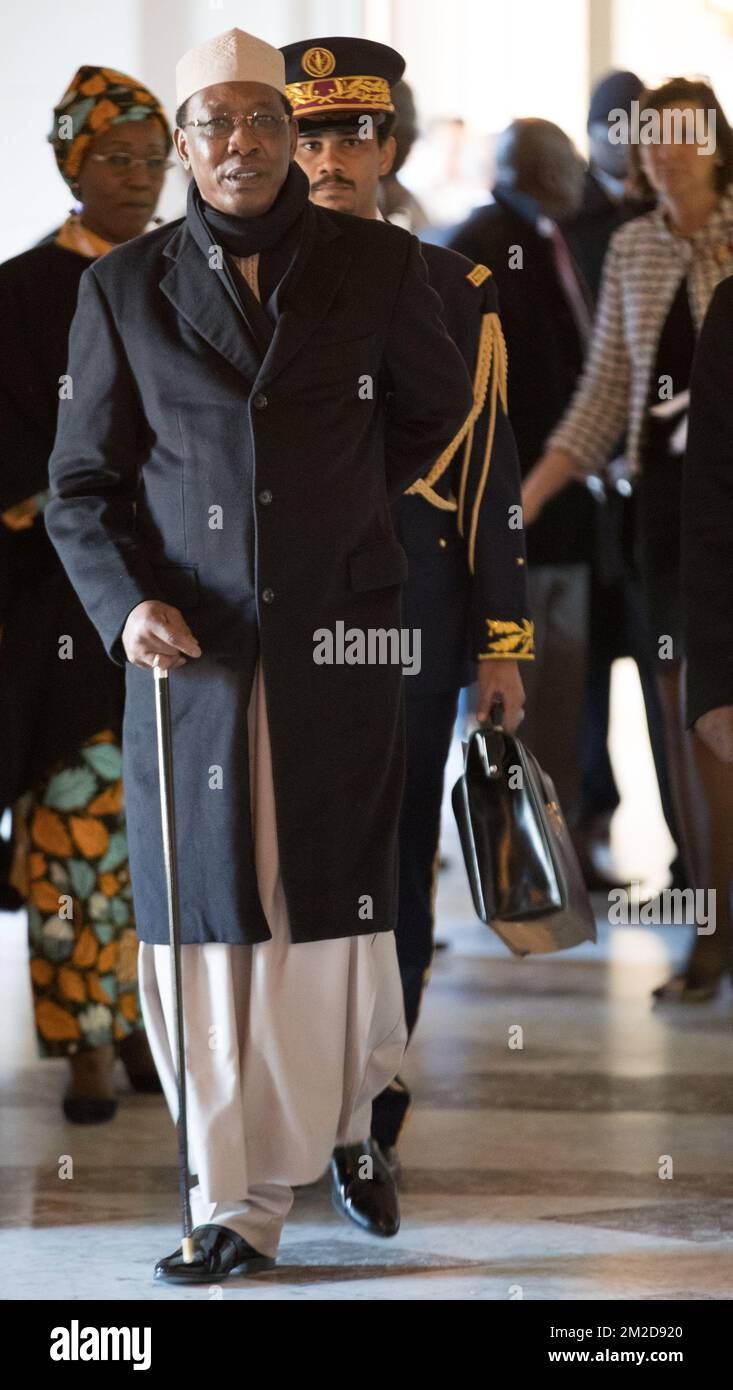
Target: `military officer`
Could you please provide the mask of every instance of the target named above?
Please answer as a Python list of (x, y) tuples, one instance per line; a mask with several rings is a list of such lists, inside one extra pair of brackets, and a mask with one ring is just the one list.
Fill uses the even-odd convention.
[[(433, 911), (444, 772), (461, 688), (479, 679), (478, 720), (488, 717), (492, 698), (500, 696), (505, 706), (505, 727), (514, 732), (522, 718), (523, 690), (518, 663), (533, 657), (533, 626), (528, 616), (525, 546), (521, 526), (519, 469), (513, 434), (506, 413), (506, 355), (491, 270), (442, 247), (422, 244), (430, 282), (442, 299), (445, 325), (461, 351), (474, 383), (471, 414), (428, 471), (393, 506), (396, 530), (408, 555), (409, 573), (403, 597), (403, 624), (422, 633), (420, 673), (406, 676), (407, 774), (399, 828), (399, 903), (396, 935), (408, 1033), (414, 1030), (433, 953)], [(317, 38), (285, 46), (287, 93), (300, 129), (296, 157), (309, 179), (312, 200), (323, 207), (369, 219), (380, 218), (377, 204), (379, 179), (388, 174), (395, 156), (393, 86), (403, 75), (405, 61), (394, 49), (372, 41), (340, 37)], [(361, 1144), (336, 1148), (331, 1165), (334, 1202), (368, 1230), (380, 1219), (378, 1191), (359, 1178)], [(395, 1146), (411, 1100), (406, 1084), (397, 1076), (373, 1103), (372, 1131), (396, 1179), (399, 1167)]]

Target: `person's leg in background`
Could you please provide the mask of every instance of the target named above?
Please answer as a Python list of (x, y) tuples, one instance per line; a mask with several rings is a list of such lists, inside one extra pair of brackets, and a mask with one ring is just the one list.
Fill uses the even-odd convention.
[(594, 577), (591, 582), (590, 633), (588, 660), (588, 674), (582, 722), (582, 765), (581, 798), (578, 811), (578, 826), (590, 828), (598, 820), (609, 821), (619, 803), (619, 795), (608, 751), (611, 669), (614, 661), (620, 653), (616, 649), (615, 635), (618, 631), (619, 606), (616, 593), (602, 587)]
[(732, 924), (730, 894), (733, 877), (733, 783), (729, 768), (718, 760), (684, 725), (682, 683), (683, 662), (668, 662), (669, 669), (660, 669), (657, 682), (664, 717), (671, 790), (675, 802), (684, 858), (690, 867), (693, 888), (716, 891), (716, 931), (710, 934), (697, 934), (683, 975), (676, 976), (653, 992), (659, 999), (685, 998), (693, 1001), (711, 997), (715, 992), (720, 978), (730, 970)]
[(676, 855), (670, 866), (673, 887), (683, 888), (691, 884), (691, 869), (685, 861), (681, 843), (682, 837), (670, 783), (664, 716), (657, 681), (658, 661), (652, 659), (643, 596), (638, 577), (629, 572), (624, 584), (625, 647), (637, 665), (644, 703), (649, 739), (653, 757), (663, 815), (671, 837), (677, 849)]
[[(459, 690), (406, 697), (406, 778), (399, 825), (399, 890), (396, 941), (404, 998), (408, 1040), (415, 1028), (433, 956), (434, 910), (444, 773), (456, 717)], [(382, 1149), (389, 1151), (397, 1142), (411, 1102), (410, 1092), (401, 1077), (397, 1077), (376, 1097), (372, 1109), (372, 1134)]]
[[(715, 890), (715, 933), (696, 935), (692, 958), (693, 968), (711, 974), (718, 973), (721, 977), (733, 974), (733, 769), (721, 760), (695, 734), (688, 734), (692, 741), (696, 769), (707, 804), (708, 839), (707, 844), (709, 877), (703, 886)], [(680, 718), (685, 719), (684, 691), (681, 685), (679, 693)]]
[(519, 735), (552, 778), (565, 816), (571, 819), (579, 802), (581, 779), (581, 724), (586, 681), (589, 608), (589, 566), (583, 565), (530, 566), (528, 575), (530, 608), (535, 624), (536, 661), (524, 663), (523, 675), (526, 697), (525, 716)]
[[(629, 656), (635, 661), (638, 669), (662, 809), (672, 839), (678, 847), (679, 836), (669, 783), (664, 725), (656, 681), (658, 663), (652, 652), (645, 604), (635, 556), (636, 497), (610, 489), (595, 512), (597, 531), (594, 563), (591, 574), (590, 603), (589, 664), (583, 724), (583, 777), (580, 810), (573, 834), (589, 886), (611, 887), (612, 883), (603, 884), (592, 861), (592, 847), (608, 840), (611, 818), (619, 799), (608, 750), (611, 677), (614, 660)], [(685, 887), (690, 880), (679, 849), (671, 868), (673, 887)]]
[(581, 724), (581, 778), (580, 797), (572, 829), (573, 837), (587, 886), (592, 890), (606, 891), (616, 885), (596, 869), (592, 854), (593, 846), (608, 841), (610, 822), (620, 800), (608, 749), (612, 663), (623, 653), (620, 644), (623, 627), (623, 592), (620, 583), (607, 580), (593, 568), (590, 577), (589, 608), (589, 630), (587, 675)]

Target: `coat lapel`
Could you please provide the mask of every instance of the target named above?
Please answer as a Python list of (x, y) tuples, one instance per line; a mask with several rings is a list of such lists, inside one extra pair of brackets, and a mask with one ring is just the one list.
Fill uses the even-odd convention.
[(259, 389), (272, 381), (302, 348), (327, 313), (349, 267), (350, 258), (337, 227), (310, 204), (305, 229), (294, 260), (278, 297), (280, 311), (272, 340), (263, 360), (247, 328), (242, 311), (229, 291), (223, 271), (212, 271), (184, 221), (166, 247), (165, 254), (173, 263), (161, 280), (160, 288), (177, 311), (209, 344)]
[(273, 339), (256, 378), (257, 389), (268, 386), (305, 345), (316, 328), (326, 315), (348, 270), (351, 258), (334, 223), (309, 203), (306, 225), (294, 262), (278, 295), (280, 310)]
[(177, 312), (220, 354), (252, 383), (260, 370), (262, 356), (251, 337), (242, 312), (227, 285), (224, 271), (213, 271), (184, 222), (168, 243), (164, 254), (172, 260), (171, 267), (161, 280), (160, 287)]

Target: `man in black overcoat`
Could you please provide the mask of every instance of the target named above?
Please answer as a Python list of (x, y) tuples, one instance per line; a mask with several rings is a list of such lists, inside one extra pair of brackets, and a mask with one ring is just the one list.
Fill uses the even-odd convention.
[[(380, 1089), (405, 1041), (396, 957), (397, 822), (404, 776), (401, 605), (408, 560), (394, 530), (390, 505), (448, 446), (471, 409), (470, 378), (441, 321), (416, 240), (404, 231), (313, 207), (304, 174), (291, 162), (296, 142), (279, 51), (235, 29), (192, 50), (177, 65), (177, 150), (192, 175), (186, 217), (113, 252), (84, 275), (69, 344), (73, 399), (63, 404), (50, 472), (55, 495), (47, 511), (49, 533), (112, 658), (126, 667), (127, 697), (123, 742), (131, 862), (152, 1046), (172, 1109), (175, 1101), (164, 1023), (168, 1021), (165, 898), (151, 670), (155, 658), (170, 669), (182, 908), (183, 974), (191, 1119), (195, 1262), (184, 1266), (180, 1250), (158, 1264), (155, 1277), (190, 1283), (260, 1268), (274, 1256), (293, 1185), (317, 1179), (335, 1142), (349, 1136), (352, 1112)], [(379, 1179), (379, 1154), (365, 1154)]]
[(682, 588), (686, 634), (686, 687), (688, 724), (722, 762), (733, 765), (733, 276), (718, 285), (703, 322), (691, 377), (690, 412), (683, 481), (682, 534)]
[[(686, 657), (686, 721), (704, 745), (700, 766), (705, 785), (714, 792), (718, 813), (709, 820), (708, 850), (717, 881), (726, 883), (730, 901), (733, 891), (733, 361), (733, 275), (717, 285), (703, 322), (690, 378), (690, 411), (684, 465), (681, 528), (681, 578)], [(729, 970), (733, 972), (733, 941), (728, 931), (723, 943)], [(717, 930), (725, 932), (726, 912)]]
[[(461, 351), (475, 386), (471, 416), (430, 470), (393, 507), (397, 533), (408, 555), (409, 574), (404, 596), (404, 622), (421, 633), (421, 669), (406, 675), (407, 775), (399, 827), (400, 879), (396, 935), (408, 1036), (414, 1031), (433, 954), (434, 900), (444, 774), (461, 687), (479, 679), (478, 719), (487, 719), (493, 697), (503, 699), (506, 728), (514, 732), (521, 718), (523, 688), (518, 664), (533, 657), (533, 626), (528, 615), (525, 545), (521, 525), (521, 483), (516, 447), (506, 412), (506, 362), (492, 271), (444, 247), (422, 244), (430, 281), (443, 303), (443, 321)], [(289, 97), (299, 126), (297, 159), (310, 179), (311, 197), (318, 205), (369, 219), (378, 218), (379, 178), (388, 172), (395, 154), (393, 87), (404, 73), (404, 59), (391, 47), (362, 39), (329, 36), (284, 46)], [(335, 1203), (367, 1230), (382, 1217), (373, 1185), (359, 1180), (359, 1146), (337, 1148), (331, 1167)], [(394, 1174), (398, 1168), (396, 1144), (410, 1104), (410, 1091), (398, 1075), (373, 1103), (372, 1131)], [(313, 53), (319, 55), (320, 76), (309, 76)]]

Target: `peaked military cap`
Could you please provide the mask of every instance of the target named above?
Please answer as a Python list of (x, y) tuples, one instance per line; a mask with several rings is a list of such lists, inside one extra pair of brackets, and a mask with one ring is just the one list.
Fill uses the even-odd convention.
[(364, 112), (371, 114), (380, 122), (395, 114), (390, 88), (404, 75), (405, 63), (401, 55), (389, 46), (369, 40), (345, 37), (315, 38), (282, 47), (286, 71), (286, 94), (302, 129), (311, 125), (352, 126)]

